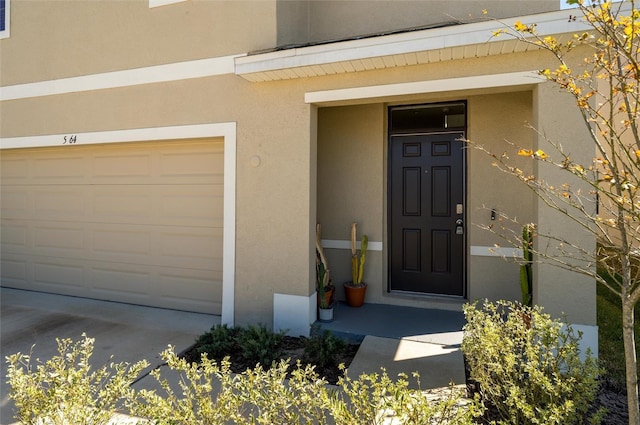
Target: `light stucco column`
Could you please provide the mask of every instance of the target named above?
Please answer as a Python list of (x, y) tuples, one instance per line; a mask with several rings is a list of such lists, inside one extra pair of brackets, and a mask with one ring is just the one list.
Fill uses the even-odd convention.
[[(533, 125), (540, 134), (534, 133), (533, 150), (540, 149), (557, 158), (558, 154), (548, 141), (551, 140), (560, 143), (573, 160), (581, 164), (590, 164), (594, 154), (594, 148), (579, 111), (572, 97), (565, 93), (552, 83), (537, 84), (533, 98)], [(569, 323), (596, 326), (596, 286), (593, 278), (554, 266), (543, 260), (534, 265), (534, 303), (543, 306), (546, 312), (561, 319), (565, 315)], [(582, 228), (564, 214), (552, 208), (536, 197), (535, 207), (540, 234), (554, 235), (576, 244), (584, 249), (595, 250), (596, 239), (594, 234)], [(537, 178), (559, 188), (564, 183), (569, 183), (574, 190), (581, 184), (585, 186), (584, 193), (588, 193), (588, 187), (579, 181), (569, 179), (570, 175), (566, 171), (541, 162), (537, 162), (535, 171)], [(537, 249), (558, 255), (557, 242), (551, 241), (551, 247), (547, 247), (547, 240), (543, 238), (536, 239)], [(564, 260), (570, 262), (580, 261), (565, 257)], [(571, 250), (565, 245), (563, 251)]]
[[(235, 325), (262, 323), (273, 326), (274, 330), (286, 330), (293, 335), (308, 335), (311, 323), (315, 320), (315, 271), (313, 257), (315, 250), (316, 159), (316, 108), (304, 103), (302, 95), (294, 91), (283, 93), (275, 86), (262, 88), (262, 102), (247, 106), (246, 115), (252, 118), (238, 122), (237, 213), (235, 312)], [(276, 95), (287, 98), (276, 107), (266, 102)]]

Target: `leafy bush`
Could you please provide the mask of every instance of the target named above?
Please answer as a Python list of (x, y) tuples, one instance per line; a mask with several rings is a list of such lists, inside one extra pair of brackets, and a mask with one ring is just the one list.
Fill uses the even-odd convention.
[(462, 348), (470, 369), (470, 377), (479, 384), (480, 397), (497, 416), (500, 424), (569, 424), (582, 423), (589, 406), (594, 399), (597, 387), (598, 366), (588, 351), (580, 360), (579, 342), (581, 335), (575, 333), (571, 327), (553, 319), (539, 307), (530, 308), (510, 302), (501, 301), (496, 303), (485, 302), (483, 308), (478, 308), (475, 304), (465, 306), (464, 310), (467, 321), (464, 330)]
[(221, 360), (233, 350), (237, 343), (237, 337), (239, 333), (239, 328), (230, 328), (226, 325), (215, 325), (207, 332), (198, 337), (196, 341), (197, 350), (199, 354), (208, 353), (209, 357), (217, 360)]
[(238, 343), (242, 351), (243, 358), (250, 364), (256, 365), (259, 364), (268, 369), (280, 356), (280, 345), (284, 337), (284, 332), (275, 333), (268, 329), (262, 324), (257, 326), (251, 325), (242, 329), (238, 336)]
[(321, 333), (313, 335), (306, 340), (302, 359), (303, 363), (307, 363), (314, 364), (319, 367), (324, 368), (330, 366), (335, 366), (339, 357), (344, 351), (347, 345), (345, 341), (335, 336), (327, 330)]
[[(483, 412), (477, 401), (463, 399), (462, 389), (452, 388), (439, 396), (419, 390), (410, 389), (407, 377), (402, 374), (395, 382), (386, 373), (362, 375), (354, 381), (347, 376), (341, 378), (337, 390), (327, 386), (311, 366), (302, 367), (300, 363), (291, 371), (288, 361), (282, 361), (268, 369), (258, 366), (238, 374), (232, 373), (228, 359), (218, 362), (203, 354), (200, 363), (191, 363), (175, 354), (172, 346), (160, 354), (168, 367), (150, 372), (160, 385), (160, 390), (133, 390), (130, 385), (147, 363), (143, 361), (131, 366), (124, 364), (105, 366), (91, 374), (88, 360), (93, 350), (93, 340), (85, 336), (83, 341), (75, 343), (68, 339), (58, 341), (60, 354), (33, 370), (29, 357), (19, 353), (8, 357), (10, 392), (19, 410), (16, 418), (26, 425), (75, 425), (106, 424), (119, 402), (133, 417), (128, 423), (164, 425), (247, 424), (369, 424), (446, 424), (469, 425)], [(174, 379), (166, 380), (161, 371), (166, 371)]]
[[(481, 415), (481, 407), (476, 401), (463, 399), (463, 390), (453, 388), (440, 398), (419, 390), (410, 389), (406, 376), (401, 376), (394, 382), (383, 370), (381, 374), (362, 375), (356, 381), (347, 377), (341, 379), (337, 390), (329, 389), (325, 381), (319, 377), (312, 366), (301, 367), (300, 362), (291, 372), (288, 361), (283, 361), (266, 370), (260, 366), (232, 376), (227, 359), (219, 364), (204, 355), (200, 365), (178, 358), (171, 347), (161, 354), (173, 372), (179, 374), (178, 388), (171, 388), (168, 382), (162, 378), (159, 370), (152, 372), (167, 395), (162, 397), (154, 390), (141, 390), (128, 406), (134, 415), (151, 419), (158, 425), (198, 425), (222, 423), (245, 424), (294, 424), (311, 423), (320, 425), (331, 424), (359, 425), (364, 424), (442, 424), (471, 425), (474, 417)], [(212, 390), (217, 394), (212, 397)]]
[[(338, 383), (340, 390), (331, 393), (329, 399), (329, 408), (332, 418), (337, 424), (346, 425), (375, 424), (446, 424), (467, 425), (476, 424), (474, 418), (481, 416), (484, 410), (477, 400), (464, 399), (465, 390), (452, 385), (447, 391), (440, 390), (438, 395), (426, 391), (410, 389), (407, 376), (401, 373), (395, 382), (387, 374), (383, 368), (380, 373), (364, 374), (354, 381), (346, 374)], [(420, 377), (416, 371), (413, 375), (420, 389)]]
[(10, 388), (9, 397), (13, 399), (18, 410), (15, 419), (26, 425), (69, 425), (95, 425), (106, 424), (114, 414), (120, 402), (131, 397), (133, 392), (130, 386), (148, 363), (144, 360), (131, 365), (126, 363), (110, 364), (91, 372), (89, 360), (93, 352), (94, 340), (83, 335), (83, 340), (74, 343), (71, 339), (57, 339), (58, 354), (42, 364), (38, 359), (33, 363), (31, 356), (19, 353), (7, 356), (8, 370), (7, 375)]

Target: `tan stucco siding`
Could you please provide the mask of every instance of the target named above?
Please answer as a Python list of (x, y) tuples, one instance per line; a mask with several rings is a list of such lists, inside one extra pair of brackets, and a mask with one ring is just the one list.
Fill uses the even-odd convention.
[[(493, 226), (498, 234), (502, 233), (512, 238), (518, 236), (520, 227), (524, 224), (535, 220), (533, 193), (515, 178), (493, 167), (494, 160), (487, 154), (478, 149), (470, 148), (468, 152), (468, 219), (469, 225), (468, 246), (491, 247), (497, 246), (511, 247), (511, 243), (500, 236), (482, 228), (482, 226)], [(532, 95), (531, 91), (482, 96), (470, 97), (468, 105), (468, 136), (474, 145), (482, 146), (489, 151), (500, 155), (505, 152), (510, 152), (510, 157), (518, 167), (530, 173), (532, 169), (530, 160), (518, 158), (509, 142), (527, 149), (532, 145), (533, 134), (529, 126), (532, 119)], [(483, 299), (511, 299), (520, 300), (519, 274), (518, 265), (512, 260), (507, 260), (499, 256), (491, 257), (471, 255), (468, 260), (468, 300)], [(496, 210), (496, 219), (491, 221), (491, 208)]]
[[(322, 238), (332, 240), (348, 240), (350, 236), (350, 226), (352, 222), (358, 222), (358, 239), (366, 234), (370, 241), (382, 242), (385, 230), (384, 200), (386, 196), (385, 181), (385, 148), (386, 144), (385, 121), (386, 107), (382, 104), (374, 104), (350, 107), (320, 108), (318, 112), (318, 194), (317, 219), (322, 225)], [(365, 278), (369, 286), (367, 298), (370, 302), (382, 302), (382, 296), (386, 288), (383, 264), (383, 253), (379, 251), (368, 251)], [(342, 299), (341, 285), (350, 280), (351, 251), (343, 249), (327, 249), (327, 255), (334, 282), (340, 288), (336, 294)]]
[[(536, 147), (552, 154), (556, 151), (548, 141), (560, 142), (564, 150), (577, 164), (588, 164), (592, 162), (595, 153), (590, 137), (587, 133), (579, 111), (570, 95), (560, 91), (554, 84), (545, 84), (537, 87), (534, 93), (534, 123), (541, 131), (534, 141)], [(543, 305), (548, 312), (556, 317), (566, 314), (570, 323), (596, 324), (596, 285), (594, 279), (551, 265), (547, 261), (534, 265), (534, 275), (537, 275), (538, 286), (534, 288), (534, 302)], [(592, 263), (588, 265), (572, 258), (573, 253), (570, 244), (561, 242), (563, 238), (586, 252), (595, 252), (596, 242), (593, 232), (585, 230), (582, 226), (567, 217), (565, 213), (549, 208), (541, 200), (537, 200), (536, 206), (539, 226), (542, 232), (561, 238), (557, 243), (553, 243), (548, 247), (538, 241), (537, 248), (550, 257), (556, 257), (563, 262), (573, 263), (585, 267), (596, 267)], [(568, 173), (558, 167), (541, 163), (535, 170), (538, 178), (553, 186), (560, 187), (564, 184), (569, 184), (573, 190), (590, 194), (591, 187), (576, 179), (568, 179)], [(562, 250), (554, 249), (560, 245), (564, 245)], [(573, 105), (563, 108), (556, 105)], [(568, 214), (576, 213), (568, 208)]]
[(11, 5), (11, 37), (1, 40), (0, 85), (9, 85), (84, 75), (237, 54), (273, 47), (276, 43), (275, 1), (188, 1), (150, 9), (148, 0), (116, 1), (37, 1), (13, 1)]
[(483, 8), (494, 18), (524, 15), (555, 10), (559, 10), (559, 2), (555, 0), (525, 2), (514, 0), (474, 0), (450, 1), (419, 0), (405, 1), (391, 0), (365, 1), (351, 0), (331, 1), (325, 0), (321, 1), (311, 0), (303, 1), (279, 0), (278, 7), (279, 44), (333, 40), (352, 37), (358, 35), (378, 34), (390, 31), (454, 22), (472, 22), (486, 18), (483, 14)]

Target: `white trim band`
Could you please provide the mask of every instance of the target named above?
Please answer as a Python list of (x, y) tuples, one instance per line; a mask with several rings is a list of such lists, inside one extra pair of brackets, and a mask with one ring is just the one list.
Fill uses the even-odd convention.
[(147, 141), (154, 141), (180, 139), (224, 136), (230, 133), (232, 127), (235, 135), (235, 123), (213, 123), (207, 124), (161, 127), (81, 133), (0, 138), (0, 149), (28, 148), (37, 147), (54, 147), (64, 145), (73, 138), (73, 143), (77, 145)]
[[(323, 248), (332, 249), (340, 249), (351, 250), (351, 240), (327, 240), (323, 239), (321, 242)], [(368, 251), (383, 251), (383, 242), (368, 241)], [(359, 240), (357, 243), (357, 248), (360, 249), (361, 243)]]
[(523, 254), (522, 249), (518, 248), (503, 247), (489, 246), (470, 246), (470, 255), (475, 256), (501, 257), (510, 258), (522, 258)]
[(181, 80), (228, 74), (233, 74), (235, 70), (234, 59), (246, 54), (234, 55), (161, 65), (74, 77), (0, 87), (0, 101), (12, 100), (104, 89), (132, 86), (138, 85)]

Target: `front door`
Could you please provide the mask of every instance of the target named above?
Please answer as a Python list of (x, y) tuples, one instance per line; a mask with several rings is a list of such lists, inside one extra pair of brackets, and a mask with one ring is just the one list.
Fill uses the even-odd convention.
[(446, 131), (391, 135), (389, 154), (390, 171), (389, 216), (389, 266), (390, 290), (418, 293), (458, 296), (464, 296), (465, 234), (464, 207), (464, 143), (460, 140), (464, 135), (463, 131)]

